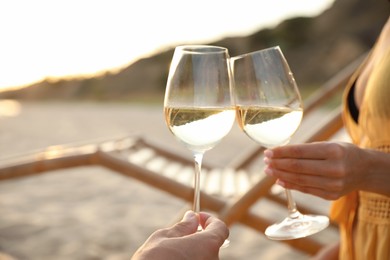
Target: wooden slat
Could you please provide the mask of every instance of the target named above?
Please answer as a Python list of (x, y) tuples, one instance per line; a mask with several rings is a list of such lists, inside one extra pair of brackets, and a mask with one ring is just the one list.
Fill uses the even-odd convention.
[(33, 175), (41, 174), (47, 172), (55, 170), (88, 165), (96, 165), (95, 156), (94, 158), (95, 153), (91, 153), (89, 154), (81, 154), (65, 156), (57, 158), (47, 159), (34, 160), (23, 162), (17, 164), (6, 166), (0, 168), (0, 180), (6, 180), (16, 178), (25, 177)]
[[(162, 175), (141, 167), (134, 164), (130, 164), (124, 160), (118, 158), (107, 153), (98, 152), (97, 156), (99, 157), (98, 161), (99, 161), (101, 165), (106, 167), (114, 171), (135, 179), (147, 184), (158, 189), (162, 190), (175, 196), (183, 199), (189, 202), (192, 202), (194, 192), (193, 188), (189, 186), (175, 181)], [(206, 209), (218, 212), (220, 210), (224, 207), (226, 203), (223, 199), (201, 192), (201, 196), (202, 206)]]

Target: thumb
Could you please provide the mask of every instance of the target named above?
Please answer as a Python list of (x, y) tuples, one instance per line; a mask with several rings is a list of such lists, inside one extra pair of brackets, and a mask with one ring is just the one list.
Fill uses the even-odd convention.
[(184, 215), (181, 221), (175, 224), (171, 229), (171, 236), (175, 237), (179, 237), (188, 235), (192, 234), (196, 232), (199, 224), (199, 217), (192, 211), (187, 211)]
[(189, 210), (189, 211), (186, 212), (183, 217), (181, 221), (182, 222), (199, 222), (199, 219), (197, 215), (194, 211)]

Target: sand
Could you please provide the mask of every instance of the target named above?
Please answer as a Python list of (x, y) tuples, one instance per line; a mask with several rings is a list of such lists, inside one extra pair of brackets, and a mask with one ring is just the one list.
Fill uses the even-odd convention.
[[(57, 171), (42, 175), (0, 182), (0, 250), (16, 259), (44, 260), (49, 259), (63, 260), (68, 259), (101, 259), (114, 260), (129, 259), (134, 252), (152, 232), (158, 228), (169, 226), (177, 220), (190, 205), (170, 195), (100, 167), (83, 167)], [(25, 153), (51, 145), (114, 137), (133, 134), (145, 136), (149, 139), (162, 145), (169, 145), (171, 149), (190, 156), (189, 152), (179, 144), (168, 131), (163, 120), (161, 107), (110, 103), (25, 103), (19, 104), (19, 111), (6, 113), (5, 107), (0, 105), (0, 163), (18, 154)], [(231, 226), (230, 247), (221, 250), (220, 259), (307, 259), (308, 256), (281, 243), (268, 240), (260, 233), (239, 224)], [(251, 149), (256, 146), (235, 126), (227, 138), (213, 150), (205, 154), (205, 162), (218, 166), (224, 165), (235, 156), (236, 152), (245, 149)]]

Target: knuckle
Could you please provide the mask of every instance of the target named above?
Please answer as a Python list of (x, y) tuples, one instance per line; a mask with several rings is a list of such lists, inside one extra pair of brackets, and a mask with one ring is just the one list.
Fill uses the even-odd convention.
[(333, 182), (332, 182), (329, 188), (332, 188), (330, 189), (334, 192), (338, 192), (342, 191), (344, 186), (344, 182), (342, 180), (338, 180)]
[(301, 160), (293, 159), (289, 159), (288, 164), (290, 168), (298, 171), (302, 169), (302, 165), (300, 161)]
[(341, 161), (337, 161), (333, 163), (332, 164), (330, 168), (328, 173), (330, 177), (332, 177), (340, 179), (345, 177), (347, 173), (347, 169), (344, 163), (340, 162)]
[(292, 146), (291, 149), (292, 154), (296, 157), (298, 158), (302, 158), (303, 154), (302, 149), (301, 150), (300, 146)]
[(176, 223), (173, 229), (171, 229), (171, 232), (177, 233), (177, 232), (181, 233), (187, 231), (189, 228), (187, 223), (183, 222), (178, 222), (180, 223)]
[(333, 155), (334, 158), (343, 158), (345, 155), (345, 149), (341, 144), (337, 143), (329, 143), (328, 142), (327, 147), (329, 154)]
[(156, 238), (167, 237), (169, 232), (170, 231), (166, 228), (162, 229), (160, 229), (155, 231), (151, 236), (151, 238), (155, 239)]
[(168, 233), (170, 229), (166, 228), (161, 228), (163, 229), (160, 229), (154, 232), (154, 234), (159, 235), (163, 235)]

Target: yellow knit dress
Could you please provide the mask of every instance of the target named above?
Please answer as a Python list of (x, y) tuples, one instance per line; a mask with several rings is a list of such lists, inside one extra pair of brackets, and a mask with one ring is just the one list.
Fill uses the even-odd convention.
[[(358, 260), (390, 260), (390, 197), (370, 192), (358, 191), (349, 194), (332, 203), (330, 215), (332, 219), (339, 223), (341, 239), (339, 259)], [(386, 46), (378, 61), (373, 68), (366, 85), (364, 97), (360, 107), (357, 122), (352, 118), (351, 108), (348, 104), (348, 94), (352, 91), (354, 83), (359, 74), (358, 72), (351, 80), (345, 91), (344, 98), (344, 110), (343, 114), (345, 126), (354, 144), (364, 148), (375, 149), (386, 153), (390, 153), (390, 46)], [(390, 174), (390, 168), (387, 173)]]

